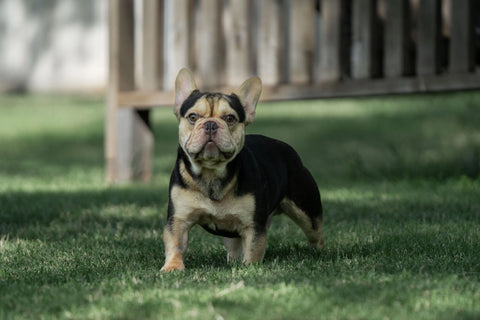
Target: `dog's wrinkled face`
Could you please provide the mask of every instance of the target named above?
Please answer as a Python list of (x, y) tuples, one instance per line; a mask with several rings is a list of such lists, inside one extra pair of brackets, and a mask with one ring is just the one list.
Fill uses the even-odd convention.
[(252, 122), (254, 117), (256, 104), (261, 93), (261, 81), (255, 77), (248, 80), (238, 89), (230, 95), (218, 93), (202, 93), (197, 89), (191, 73), (186, 69), (182, 69), (177, 77), (176, 84), (176, 98), (174, 112), (179, 120), (179, 144), (196, 167), (214, 169), (232, 160), (244, 146), (245, 126)]
[(219, 94), (203, 94), (197, 93), (196, 99), (189, 104), (185, 104), (180, 111), (181, 115), (179, 129), (179, 142), (181, 146), (190, 158), (194, 160), (202, 166), (207, 168), (216, 167), (223, 162), (227, 162), (235, 156), (243, 147), (245, 126), (245, 113), (238, 99), (234, 96), (230, 96)]

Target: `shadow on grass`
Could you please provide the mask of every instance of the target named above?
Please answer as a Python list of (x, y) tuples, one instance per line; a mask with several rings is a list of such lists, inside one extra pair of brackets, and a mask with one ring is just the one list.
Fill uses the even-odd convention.
[(389, 105), (372, 113), (357, 117), (334, 116), (327, 114), (315, 116), (258, 118), (249, 132), (265, 134), (286, 141), (295, 147), (316, 177), (330, 181), (334, 179), (366, 180), (431, 178), (442, 179), (464, 175), (474, 178), (480, 175), (480, 142), (475, 122), (480, 119), (480, 110), (471, 104), (452, 106), (448, 104), (419, 106), (415, 108), (406, 106), (401, 112), (395, 108), (389, 113)]
[[(40, 191), (6, 191), (0, 194), (0, 233), (4, 243), (24, 239), (30, 256), (12, 254), (8, 270), (2, 276), (5, 281), (24, 281), (34, 283), (64, 282), (72, 278), (94, 281), (142, 270), (149, 270), (150, 277), (154, 277), (164, 261), (161, 235), (168, 196), (166, 187), (133, 186), (118, 188), (107, 188), (97, 185), (89, 191), (42, 191), (41, 183), (35, 187)], [(259, 117), (247, 132), (264, 134), (286, 141), (296, 148), (323, 189), (323, 181), (387, 181), (393, 179), (443, 179), (465, 175), (478, 178), (480, 170), (480, 142), (474, 122), (480, 112), (469, 105), (453, 108), (433, 105), (423, 108), (367, 114), (361, 117), (323, 115), (294, 119), (289, 114)], [(405, 226), (424, 224), (461, 224), (478, 223), (478, 215), (462, 190), (452, 190), (449, 197), (456, 200), (450, 206), (429, 196), (412, 197), (411, 191), (401, 200), (352, 201), (347, 198), (325, 201), (327, 228), (331, 235), (324, 250), (314, 251), (306, 246), (304, 238), (296, 239), (282, 231), (273, 232), (273, 241), (269, 242), (265, 262), (266, 266), (295, 264), (303, 260), (312, 268), (320, 266), (321, 270), (333, 266), (339, 270), (353, 268), (399, 272), (404, 268), (420, 272), (461, 271), (462, 255), (469, 256), (476, 247), (469, 242), (460, 247), (454, 245), (459, 238), (459, 233), (445, 239), (439, 230), (410, 230), (404, 234), (394, 230), (405, 230)], [(100, 127), (78, 136), (76, 132), (30, 137), (25, 140), (11, 140), (2, 145), (0, 172), (7, 179), (36, 177), (48, 181), (69, 173), (72, 167), (91, 176), (103, 171), (103, 131)], [(210, 244), (211, 238), (195, 231), (194, 236), (198, 241), (192, 242), (185, 261), (193, 269), (208, 267), (229, 270), (224, 251), (218, 242)], [(176, 121), (171, 120), (153, 126), (156, 137), (156, 172), (168, 177), (175, 151), (177, 130)], [(361, 232), (358, 243), (342, 242), (342, 235), (335, 230)], [(393, 233), (377, 234), (371, 242), (362, 239), (383, 228)], [(285, 281), (289, 275), (284, 275), (262, 281)], [(474, 259), (465, 266), (466, 271), (473, 269)], [(428, 264), (426, 269), (420, 269), (425, 260)], [(399, 192), (394, 187), (387, 192)], [(263, 113), (276, 112), (274, 108)], [(34, 267), (24, 265), (30, 261)]]
[[(464, 175), (474, 178), (480, 176), (480, 142), (477, 129), (480, 118), (480, 93), (460, 94), (430, 95), (399, 97), (370, 98), (339, 101), (339, 108), (344, 102), (354, 105), (343, 113), (337, 114), (335, 101), (286, 102), (279, 104), (262, 104), (259, 108), (258, 117), (246, 132), (264, 134), (290, 143), (299, 153), (318, 181), (407, 179), (426, 178), (442, 179)], [(83, 131), (74, 130), (61, 132), (41, 133), (24, 138), (0, 140), (2, 147), (0, 151), (0, 174), (7, 176), (35, 176), (47, 178), (73, 167), (79, 170), (103, 170), (103, 127), (88, 127)], [(155, 151), (155, 172), (165, 173), (171, 169), (164, 162), (174, 156), (177, 143), (177, 121), (167, 110), (161, 110), (161, 117), (154, 117)], [(327, 111), (311, 114), (313, 110), (323, 110)], [(290, 115), (291, 110), (295, 110), (294, 116)]]
[[(147, 207), (158, 211), (158, 218), (167, 216), (165, 212), (159, 212), (165, 209), (168, 196), (166, 188), (160, 190), (150, 188), (146, 186), (121, 187), (95, 191), (83, 191), (61, 192), (50, 191), (40, 192), (8, 192), (0, 194), (0, 220), (2, 221), (0, 234), (8, 234), (13, 237), (28, 237), (28, 232), (32, 227), (39, 229), (43, 228), (48, 229), (55, 222), (66, 225), (78, 223), (80, 233), (95, 226), (101, 228), (109, 224), (126, 223), (131, 227), (142, 228), (151, 227), (152, 223), (147, 216), (141, 217), (137, 212)], [(61, 236), (57, 233), (41, 232), (34, 237), (40, 236), (41, 240), (52, 237), (57, 239)], [(69, 231), (64, 232), (66, 237), (74, 237), (79, 234)]]

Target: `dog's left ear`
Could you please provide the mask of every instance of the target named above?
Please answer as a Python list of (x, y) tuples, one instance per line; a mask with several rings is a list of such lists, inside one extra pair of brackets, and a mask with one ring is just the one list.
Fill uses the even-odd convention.
[(175, 98), (174, 113), (178, 119), (179, 117), (180, 109), (183, 103), (190, 95), (193, 91), (197, 90), (197, 85), (196, 87), (195, 81), (191, 72), (187, 68), (182, 68), (179, 72), (176, 79), (175, 84)]
[(259, 99), (262, 89), (262, 84), (260, 78), (256, 77), (252, 77), (244, 82), (238, 89), (233, 92), (239, 99), (245, 111), (246, 117), (245, 121), (246, 125), (250, 124), (254, 119), (255, 115), (256, 105)]

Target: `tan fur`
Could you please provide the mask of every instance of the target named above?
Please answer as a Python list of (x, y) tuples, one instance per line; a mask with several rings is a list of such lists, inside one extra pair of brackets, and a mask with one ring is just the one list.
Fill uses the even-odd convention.
[[(199, 99), (186, 115), (187, 118), (190, 114), (198, 114), (200, 117), (193, 125), (185, 118), (180, 119), (179, 130), (179, 142), (182, 147), (189, 155), (199, 153), (204, 147), (208, 140), (212, 138), (204, 132), (204, 125), (208, 122), (214, 122), (218, 125), (217, 133), (213, 138), (213, 140), (220, 151), (232, 154), (232, 158), (243, 148), (245, 124), (236, 122), (236, 124), (229, 126), (222, 118), (233, 113), (238, 119), (238, 116), (225, 99), (216, 96), (208, 97), (204, 96)], [(196, 164), (195, 168), (197, 175), (201, 172), (203, 168), (216, 168), (227, 159), (220, 157), (213, 159), (195, 159)]]
[(297, 207), (293, 201), (289, 199), (285, 199), (280, 203), (281, 210), (297, 224), (304, 232), (312, 247), (321, 248), (324, 244), (322, 225), (321, 219), (318, 219), (316, 229), (313, 228), (311, 220), (308, 216), (304, 211)]
[[(235, 231), (240, 233), (245, 229), (253, 227), (253, 216), (255, 208), (255, 201), (253, 195), (249, 194), (239, 197), (235, 197), (232, 191), (219, 201), (212, 200), (204, 196), (201, 192), (174, 186), (171, 191), (172, 198), (175, 208), (175, 218), (188, 221), (194, 224), (198, 224), (201, 220), (217, 224), (219, 228), (231, 231)], [(230, 230), (232, 218), (238, 223)]]
[(187, 247), (188, 241), (188, 234), (192, 226), (190, 222), (179, 219), (174, 219), (173, 223), (171, 228), (165, 227), (163, 235), (165, 246), (165, 254), (166, 256), (165, 263), (161, 270), (161, 271), (184, 270), (183, 255)]
[(244, 235), (242, 235), (242, 240), (243, 262), (246, 264), (254, 263), (262, 261), (265, 253), (266, 245), (266, 234), (256, 234), (253, 228), (246, 231)]
[[(166, 262), (162, 270), (166, 271), (184, 268), (183, 263), (183, 256), (188, 240), (188, 233), (191, 227), (196, 224), (205, 224), (213, 229), (217, 228), (239, 233), (243, 239), (242, 244), (247, 250), (243, 253), (245, 263), (260, 261), (263, 257), (263, 253), (265, 249), (265, 243), (260, 248), (252, 242), (256, 240), (253, 236), (254, 232), (253, 216), (255, 208), (255, 203), (253, 195), (246, 195), (239, 197), (235, 197), (232, 191), (220, 201), (213, 201), (207, 198), (200, 192), (173, 186), (171, 193), (175, 208), (175, 216), (172, 231), (167, 226), (164, 231), (164, 241), (166, 245)], [(238, 257), (238, 252), (233, 256)]]
[(223, 238), (224, 245), (227, 250), (227, 262), (238, 260), (240, 260), (247, 264), (252, 263), (260, 262), (263, 258), (265, 253), (266, 245), (266, 234), (260, 234), (262, 235), (255, 234), (254, 228), (249, 228), (243, 233), (242, 238)]
[[(187, 69), (181, 69), (176, 80), (174, 113), (179, 120), (179, 143), (189, 161), (180, 158), (176, 168), (181, 176), (180, 182), (171, 183), (170, 196), (169, 219), (164, 229), (164, 237), (166, 259), (162, 271), (180, 270), (184, 269), (183, 257), (188, 243), (188, 233), (194, 225), (199, 224), (212, 231), (219, 230), (239, 235), (239, 238), (223, 238), (228, 254), (228, 261), (241, 259), (245, 264), (260, 262), (264, 257), (267, 237), (265, 232), (256, 231), (254, 218), (256, 207), (254, 194), (235, 195), (238, 176), (227, 176), (227, 165), (243, 148), (245, 140), (245, 126), (253, 121), (256, 107), (261, 91), (261, 80), (255, 76), (244, 82), (234, 93), (238, 98), (245, 112), (245, 122), (239, 122), (239, 116), (223, 95), (217, 94), (207, 94), (202, 96), (187, 110), (185, 115), (181, 114), (182, 105), (192, 92), (197, 89), (193, 76)], [(289, 199), (284, 199), (274, 213), (283, 211), (300, 226), (313, 246), (319, 247), (324, 244), (320, 218), (314, 228), (309, 217)], [(230, 115), (236, 116), (237, 122), (226, 121)], [(225, 187), (225, 178), (231, 179)], [(195, 119), (189, 117), (194, 115)]]

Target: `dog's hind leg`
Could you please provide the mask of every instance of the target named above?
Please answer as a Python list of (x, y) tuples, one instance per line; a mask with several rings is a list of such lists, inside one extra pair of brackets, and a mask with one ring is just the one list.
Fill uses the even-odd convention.
[(324, 244), (322, 228), (322, 221), (321, 217), (312, 217), (303, 210), (298, 207), (292, 200), (288, 199), (284, 199), (281, 204), (281, 207), (284, 213), (290, 218), (302, 229), (306, 236), (312, 247), (321, 248)]
[(322, 208), (320, 196), (316, 183), (308, 170), (304, 168), (303, 169), (292, 174), (290, 178), (289, 190), (286, 198), (282, 201), (280, 206), (282, 211), (289, 217), (303, 230), (312, 246), (318, 248), (322, 247), (324, 243), (322, 225)]

